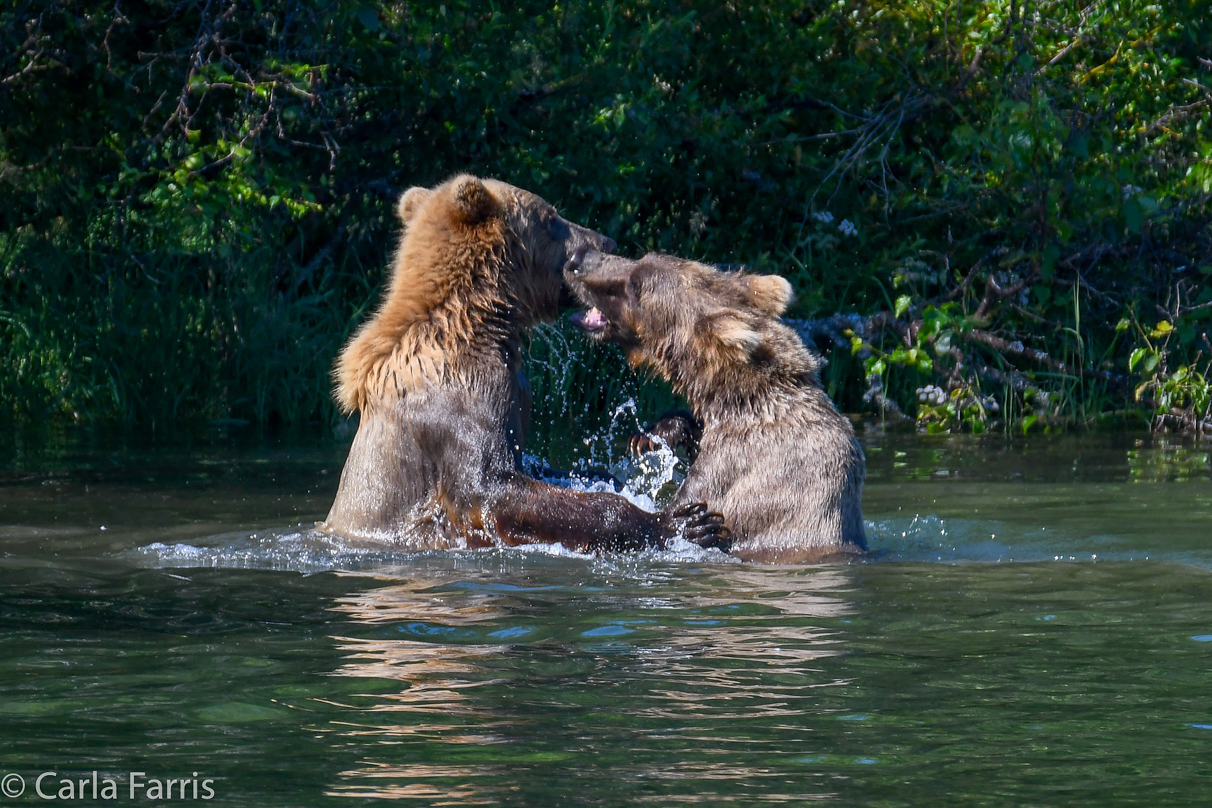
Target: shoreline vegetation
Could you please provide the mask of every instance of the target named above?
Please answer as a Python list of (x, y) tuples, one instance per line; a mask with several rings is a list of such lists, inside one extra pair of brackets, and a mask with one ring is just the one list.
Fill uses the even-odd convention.
[[(398, 230), (393, 203), (402, 190), (467, 170), (526, 187), (556, 203), (564, 216), (613, 236), (627, 256), (653, 250), (784, 275), (798, 292), (791, 314), (801, 334), (829, 360), (822, 379), (839, 407), (887, 426), (926, 431), (1011, 432), (1124, 426), (1200, 434), (1212, 430), (1212, 23), (1205, 2), (835, 2), (546, 4), (303, 2), (299, 0), (116, 3), (19, 1), (0, 12), (0, 422), (120, 424), (160, 430), (184, 423), (337, 424), (329, 370), (347, 336), (375, 305)], [(669, 401), (668, 390), (630, 373), (616, 352), (591, 350), (562, 323), (540, 327), (529, 348), (536, 423), (557, 431), (630, 395), (644, 420)]]

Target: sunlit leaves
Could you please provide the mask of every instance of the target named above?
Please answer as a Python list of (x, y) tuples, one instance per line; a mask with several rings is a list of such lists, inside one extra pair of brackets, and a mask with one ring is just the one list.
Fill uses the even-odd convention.
[[(1200, 61), (1212, 36), (1204, 2), (1149, 4), (1121, 0), (1040, 7), (940, 0), (681, 5), (645, 0), (623, 3), (377, 3), (343, 0), (322, 7), (290, 0), (182, 5), (157, 0), (129, 7), (92, 1), (45, 6), (53, 50), (22, 49), (27, 21), (0, 10), (0, 41), (12, 56), (0, 101), (4, 234), (24, 234), (0, 265), (17, 320), (39, 335), (32, 313), (50, 299), (100, 301), (73, 338), (81, 344), (113, 332), (104, 309), (149, 311), (170, 293), (181, 300), (180, 334), (210, 340), (192, 364), (228, 363), (180, 395), (200, 410), (263, 408), (261, 387), (290, 364), (257, 344), (288, 345), (328, 313), (315, 364), (323, 366), (374, 296), (399, 229), (391, 205), (399, 191), (470, 169), (542, 192), (572, 218), (615, 236), (626, 254), (657, 250), (784, 273), (797, 287), (797, 316), (892, 312), (899, 324), (830, 365), (825, 374), (844, 408), (862, 408), (865, 376), (877, 371), (904, 406), (927, 377), (941, 383), (974, 326), (1030, 341), (1069, 361), (1102, 362), (1124, 371), (1135, 342), (1114, 329), (1129, 306), (1153, 312), (1183, 283), (1182, 299), (1195, 306), (1212, 260), (1201, 246), (1212, 177), (1206, 93), (1212, 74)], [(67, 409), (84, 377), (129, 392), (118, 340), (86, 352), (118, 382), (75, 366), (71, 347), (44, 336), (48, 370), (37, 392), (12, 395)], [(1206, 321), (1196, 311), (1171, 319), (1170, 366), (1192, 366)], [(326, 372), (312, 369), (307, 412), (327, 411)], [(1030, 282), (975, 317), (990, 281), (1005, 287)], [(40, 273), (38, 293), (21, 268), (56, 263), (81, 274)], [(1002, 369), (1013, 363), (982, 348), (976, 359)], [(176, 393), (140, 393), (175, 408)], [(976, 266), (963, 294), (952, 294)]]

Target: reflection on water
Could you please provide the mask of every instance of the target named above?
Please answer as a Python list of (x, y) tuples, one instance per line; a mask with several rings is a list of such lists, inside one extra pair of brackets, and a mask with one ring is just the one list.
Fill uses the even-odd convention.
[(1130, 477), (1133, 482), (1155, 483), (1160, 482), (1183, 482), (1207, 480), (1212, 469), (1212, 454), (1205, 445), (1188, 445), (1181, 442), (1162, 439), (1148, 442), (1142, 439), (1135, 441), (1135, 447), (1126, 453)]
[[(398, 682), (403, 689), (361, 695), (358, 711), (362, 720), (337, 722), (326, 731), (362, 744), (368, 739), (395, 745), (408, 738), (423, 743), (480, 747), (509, 742), (507, 737), (493, 732), (493, 727), (506, 724), (504, 717), (494, 718), (488, 699), (477, 704), (466, 691), (494, 683), (485, 663), (505, 651), (506, 646), (474, 642), (484, 634), (460, 635), (461, 627), (492, 625), (506, 614), (493, 591), (456, 590), (453, 598), (432, 590), (433, 580), (411, 580), (338, 598), (333, 610), (378, 630), (373, 637), (333, 637), (344, 657), (336, 675)], [(482, 805), (496, 802), (476, 784), (502, 776), (501, 766), (460, 766), (419, 763), (403, 765), (367, 756), (356, 767), (340, 772), (338, 783), (326, 790), (328, 796), (422, 800), (435, 805)], [(388, 635), (393, 630), (405, 635), (432, 638), (428, 641)], [(467, 641), (451, 644), (440, 641), (454, 634)]]
[[(646, 745), (747, 749), (771, 743), (753, 725), (776, 726), (783, 741), (805, 735), (797, 720), (816, 711), (818, 690), (847, 684), (828, 670), (828, 660), (846, 652), (841, 621), (854, 613), (852, 573), (846, 566), (801, 570), (727, 567), (727, 577), (698, 573), (687, 588), (685, 571), (654, 568), (620, 576), (609, 560), (576, 585), (534, 584), (542, 570), (516, 570), (503, 579), (455, 571), (393, 580), (382, 570), (373, 577), (382, 584), (337, 598), (332, 610), (354, 621), (333, 639), (344, 656), (336, 675), (399, 684), (341, 704), (357, 714), (320, 730), (368, 746), (359, 766), (342, 771), (328, 794), (343, 796), (457, 800), (459, 805), (492, 801), (490, 785), (503, 777), (501, 765), (451, 766), (448, 762), (469, 755), (486, 763), (503, 755), (514, 763), (554, 763), (625, 735), (636, 754), (627, 762), (630, 777), (657, 780), (732, 781), (737, 787), (770, 776), (763, 768), (731, 762), (688, 762), (640, 753)], [(447, 765), (399, 766), (397, 745), (425, 744)], [(539, 738), (555, 746), (520, 756), (514, 750)], [(654, 578), (667, 586), (680, 578), (683, 586), (653, 597)], [(587, 701), (602, 723), (581, 724)], [(821, 794), (796, 793), (787, 799), (816, 798)]]
[[(355, 785), (335, 788), (326, 792), (324, 796), (339, 797), (418, 800), (432, 806), (497, 805), (498, 800), (489, 795), (479, 793), (469, 784), (443, 785), (441, 784), (488, 776), (500, 775), (502, 771), (498, 768), (435, 766), (418, 764), (405, 767), (396, 767), (385, 765), (371, 765), (366, 768), (342, 773), (344, 777), (366, 781), (366, 785)], [(430, 778), (439, 782), (429, 783)]]
[[(484, 667), (476, 662), (500, 654), (505, 646), (475, 642), (480, 636), (460, 627), (489, 624), (504, 615), (489, 593), (472, 592), (470, 597), (453, 600), (431, 591), (428, 580), (367, 590), (338, 600), (333, 610), (380, 629), (373, 637), (338, 636), (333, 638), (346, 657), (336, 675), (398, 681), (406, 685), (402, 691), (378, 694), (379, 703), (361, 706), (367, 712), (419, 712), (446, 717), (476, 714), (482, 717), (485, 711), (469, 702), (464, 690), (484, 684), (479, 679)], [(456, 725), (442, 723), (422, 725), (359, 727), (347, 731), (351, 734), (410, 735), (418, 732), (442, 734), (446, 743), (497, 743), (489, 734), (449, 735)], [(443, 643), (441, 639), (455, 635), (470, 641), (454, 644)], [(433, 638), (429, 642), (411, 637)]]
[(80, 453), (43, 469), (26, 454), (0, 475), (0, 771), (77, 777), (143, 771), (165, 777), (212, 775), (222, 804), (311, 806), (385, 799), (412, 805), (800, 804), (825, 800), (841, 805), (1195, 805), (1204, 802), (1212, 740), (1212, 541), (1212, 484), (1206, 444), (1113, 437), (1016, 441), (888, 438), (867, 444), (871, 476), (865, 506), (874, 558), (848, 564), (802, 568), (746, 566), (694, 548), (593, 558), (553, 550), (404, 553), (348, 546), (308, 529), (329, 505), (341, 452), (221, 450), (109, 457)]

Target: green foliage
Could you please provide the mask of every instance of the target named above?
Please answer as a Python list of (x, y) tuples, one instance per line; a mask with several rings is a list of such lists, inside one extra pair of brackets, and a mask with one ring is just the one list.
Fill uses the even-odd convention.
[(930, 434), (963, 430), (979, 434), (986, 432), (990, 421), (1001, 409), (995, 398), (982, 395), (980, 391), (961, 382), (948, 392), (932, 385), (918, 389), (919, 407), (916, 423)]
[[(825, 380), (843, 408), (860, 408), (873, 375), (902, 407), (912, 406), (923, 382), (937, 383), (959, 403), (1000, 397), (1004, 414), (1082, 421), (1131, 399), (1132, 385), (1116, 382), (1134, 346), (1113, 326), (1131, 311), (1165, 309), (1176, 333), (1166, 346), (1168, 366), (1192, 368), (1210, 308), (1212, 163), (1212, 22), (1205, 3), (915, 2), (605, 3), (424, 4), (247, 0), (124, 3), (27, 1), (0, 9), (0, 345), (0, 403), (25, 420), (66, 417), (156, 422), (195, 418), (300, 421), (334, 418), (327, 368), (352, 327), (374, 304), (398, 229), (392, 205), (399, 191), (468, 169), (542, 193), (570, 217), (613, 235), (629, 255), (652, 249), (786, 274), (797, 290), (796, 316), (813, 318), (839, 311), (886, 313), (893, 326), (860, 338), (871, 353), (835, 352)], [(594, 390), (622, 370), (617, 356), (587, 354), (575, 377), (546, 374), (536, 353), (536, 394), (601, 402)], [(987, 423), (989, 407), (982, 416), (924, 414), (924, 421), (948, 429)]]
[[(1132, 322), (1141, 344), (1131, 352), (1128, 362), (1129, 371), (1138, 371), (1141, 380), (1135, 390), (1135, 400), (1151, 403), (1154, 411), (1155, 421), (1161, 427), (1175, 427), (1200, 434), (1212, 429), (1212, 359), (1203, 360), (1205, 355), (1201, 349), (1188, 363), (1180, 364), (1173, 370), (1169, 369), (1172, 353), (1171, 342), (1176, 341), (1181, 345), (1180, 329), (1176, 329), (1172, 322), (1161, 320), (1147, 334), (1133, 316)], [(1204, 346), (1212, 358), (1212, 344), (1205, 333), (1201, 336)]]

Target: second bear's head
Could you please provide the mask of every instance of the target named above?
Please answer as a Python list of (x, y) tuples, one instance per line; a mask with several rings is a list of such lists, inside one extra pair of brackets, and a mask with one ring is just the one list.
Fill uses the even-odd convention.
[(609, 238), (562, 218), (551, 204), (529, 191), (495, 180), (459, 175), (434, 188), (413, 187), (401, 196), (396, 210), (405, 227), (392, 282), (392, 294), (436, 304), (453, 298), (470, 304), (479, 298), (518, 325), (526, 325), (556, 316), (561, 292), (561, 268), (578, 247), (612, 252), (615, 243)]
[(784, 278), (727, 271), (686, 259), (654, 254), (635, 260), (581, 249), (565, 266), (565, 283), (589, 310), (573, 316), (573, 321), (593, 340), (621, 345), (633, 366), (650, 365), (680, 388), (718, 379), (719, 374), (782, 366), (794, 373), (814, 373), (817, 367), (794, 334), (780, 319), (792, 299), (792, 287)]

